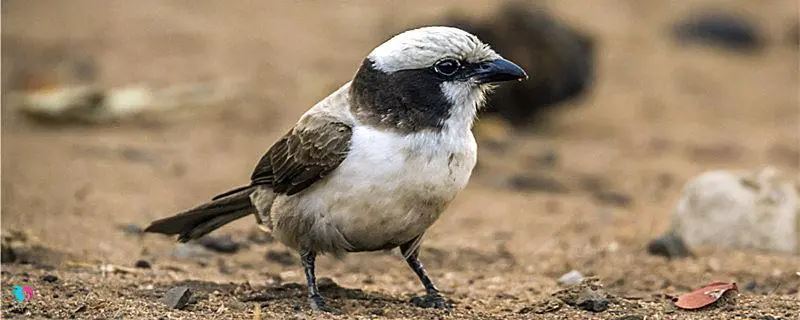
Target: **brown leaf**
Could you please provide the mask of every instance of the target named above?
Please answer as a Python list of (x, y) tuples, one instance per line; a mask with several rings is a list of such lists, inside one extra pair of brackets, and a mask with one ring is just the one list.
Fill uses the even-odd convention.
[(679, 296), (675, 304), (679, 308), (692, 310), (693, 309), (698, 309), (710, 305), (718, 300), (727, 292), (731, 290), (738, 291), (738, 289), (735, 283), (717, 282), (713, 282), (703, 287)]

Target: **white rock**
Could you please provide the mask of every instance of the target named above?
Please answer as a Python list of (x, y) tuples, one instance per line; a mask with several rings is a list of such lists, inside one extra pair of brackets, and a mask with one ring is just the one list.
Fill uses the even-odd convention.
[(766, 168), (756, 172), (712, 171), (704, 173), (687, 183), (673, 216), (673, 231), (682, 237), (689, 247), (708, 246), (720, 248), (743, 248), (795, 253), (800, 252), (800, 209), (797, 189), (794, 182), (784, 178), (773, 168)]
[(583, 279), (584, 278), (583, 274), (576, 270), (569, 271), (571, 272), (566, 273), (559, 278), (558, 281), (559, 284), (566, 286), (574, 285), (580, 283)]

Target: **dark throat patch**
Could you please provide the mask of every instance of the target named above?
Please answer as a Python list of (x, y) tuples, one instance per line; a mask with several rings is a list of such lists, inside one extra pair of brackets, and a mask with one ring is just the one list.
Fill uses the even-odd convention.
[(430, 69), (419, 69), (401, 70), (388, 74), (374, 68), (372, 60), (365, 59), (351, 84), (351, 110), (358, 120), (368, 125), (397, 131), (403, 133), (418, 132), (424, 130), (440, 130), (450, 115), (451, 104), (441, 91), (441, 85), (445, 80)]

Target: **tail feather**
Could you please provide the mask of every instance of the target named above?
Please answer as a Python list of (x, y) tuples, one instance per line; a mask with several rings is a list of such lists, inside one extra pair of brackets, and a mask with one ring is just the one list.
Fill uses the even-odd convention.
[(249, 196), (253, 189), (245, 189), (237, 192), (204, 204), (171, 217), (158, 220), (151, 223), (145, 230), (145, 232), (150, 232), (166, 234), (170, 235), (179, 234), (178, 240), (182, 242), (198, 238), (226, 224), (255, 212), (256, 208), (251, 203)]

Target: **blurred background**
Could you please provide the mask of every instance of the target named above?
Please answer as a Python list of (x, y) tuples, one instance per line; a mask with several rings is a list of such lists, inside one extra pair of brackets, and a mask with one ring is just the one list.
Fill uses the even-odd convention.
[[(369, 51), (395, 34), (420, 25), (454, 25), (477, 34), (501, 54), (523, 65), (532, 76), (529, 82), (508, 84), (497, 91), (474, 128), (479, 146), (479, 161), (469, 186), (427, 234), (422, 258), (439, 284), (457, 304), (456, 318), (500, 317), (585, 318), (588, 311), (552, 297), (565, 283), (561, 276), (571, 271), (603, 282), (611, 306), (597, 317), (674, 313), (668, 298), (716, 279), (740, 284), (739, 307), (713, 309), (680, 317), (789, 316), (798, 314), (800, 227), (796, 181), (800, 168), (800, 102), (798, 98), (798, 3), (790, 0), (736, 1), (640, 1), (636, 0), (503, 2), (499, 1), (3, 1), (2, 6), (2, 190), (3, 288), (21, 282), (35, 283), (42, 298), (20, 305), (3, 289), (3, 310), (6, 315), (70, 316), (207, 318), (213, 315), (250, 319), (258, 302), (241, 296), (303, 279), (295, 256), (260, 232), (248, 218), (222, 229), (201, 243), (177, 245), (168, 237), (141, 234), (141, 226), (201, 202), (216, 194), (246, 182), (258, 158), (311, 106), (350, 79)], [(395, 254), (368, 253), (337, 260), (326, 256), (318, 267), (320, 276), (331, 277), (337, 306), (352, 314), (392, 318), (426, 316), (428, 311), (409, 306), (405, 300), (419, 289), (415, 277)], [(783, 192), (766, 218), (748, 218), (751, 210), (726, 207), (712, 212), (742, 212), (743, 220), (769, 221), (757, 226), (726, 225), (724, 219), (706, 222), (678, 207), (685, 184), (707, 170), (745, 170), (738, 177)], [(197, 299), (184, 311), (170, 309), (159, 302), (164, 292), (177, 283), (191, 283)], [(305, 303), (300, 289), (261, 306), (269, 317), (284, 317)], [(778, 236), (738, 241), (738, 236), (779, 229)], [(725, 234), (697, 235), (711, 229)]]

